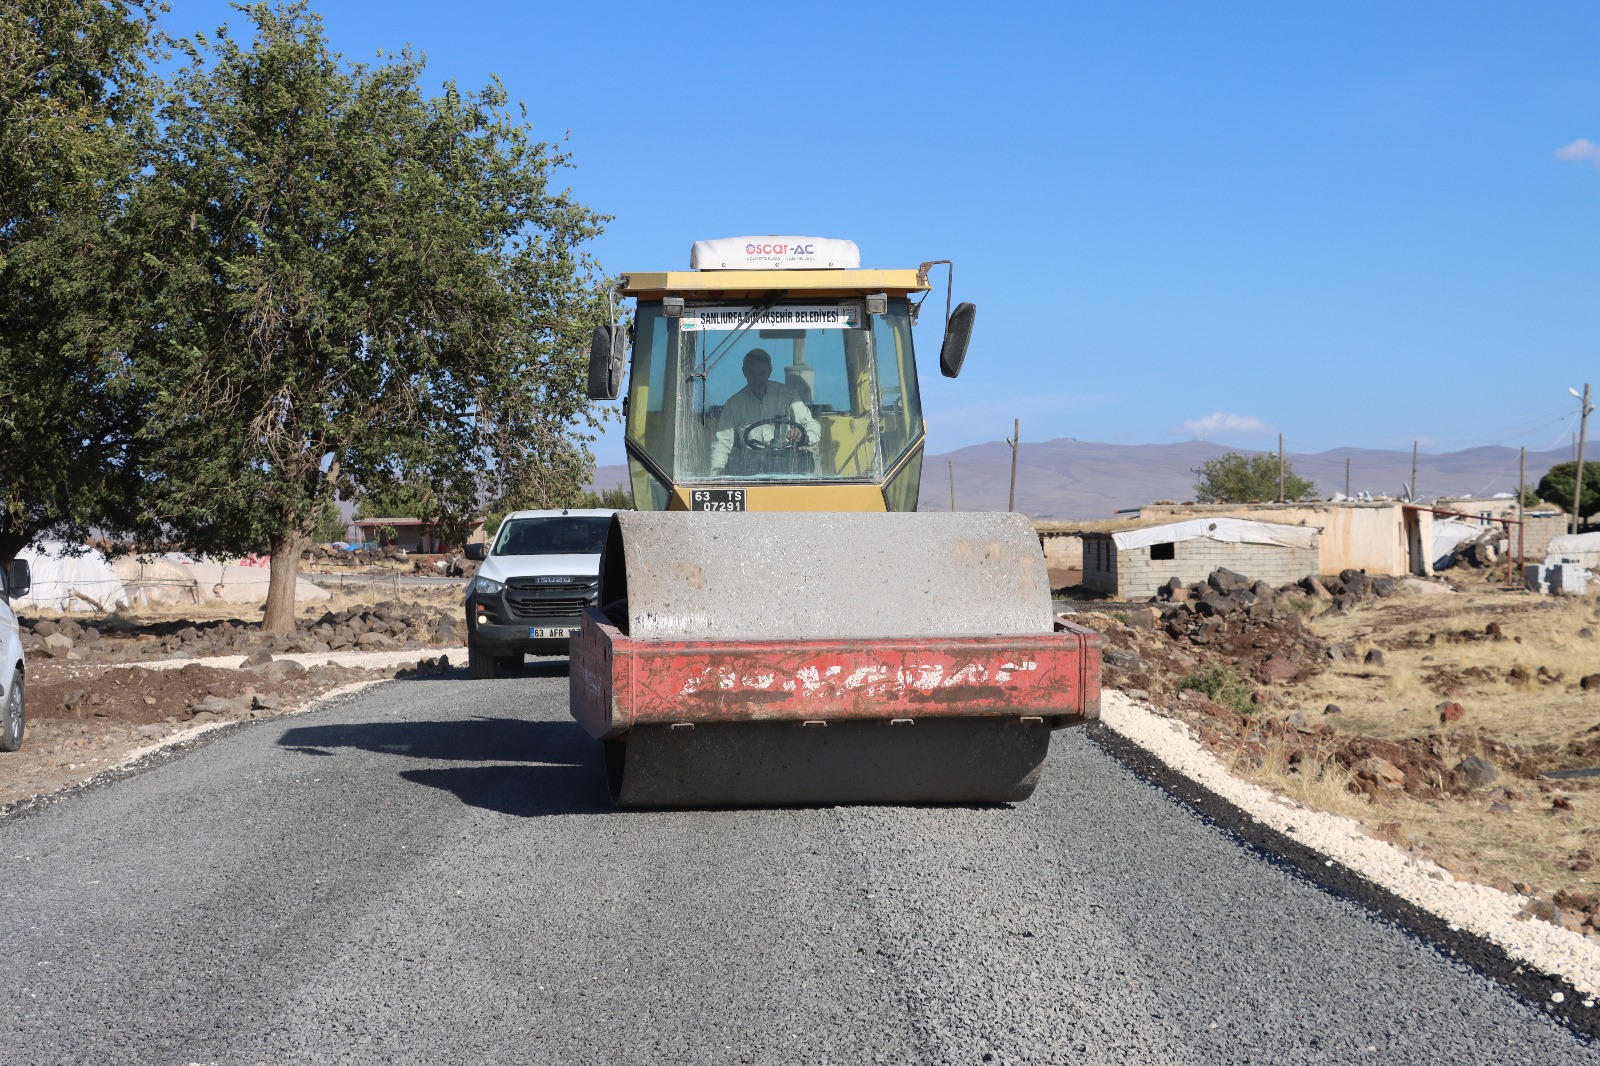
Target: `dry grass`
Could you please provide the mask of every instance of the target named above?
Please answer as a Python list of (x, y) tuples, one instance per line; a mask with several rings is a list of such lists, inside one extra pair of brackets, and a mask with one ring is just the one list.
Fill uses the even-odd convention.
[(1247, 755), (1241, 750), (1233, 753), (1231, 769), (1235, 775), (1248, 778), (1279, 795), (1298, 801), (1317, 810), (1362, 819), (1370, 805), (1370, 800), (1349, 788), (1354, 775), (1332, 761), (1303, 766), (1291, 771), (1287, 762), (1288, 750), (1280, 738), (1266, 742), (1260, 760)]
[[(1562, 745), (1600, 724), (1600, 691), (1582, 691), (1578, 681), (1600, 670), (1600, 630), (1595, 597), (1560, 599), (1489, 589), (1427, 599), (1411, 597), (1381, 602), (1341, 617), (1311, 623), (1329, 641), (1353, 644), (1355, 659), (1339, 662), (1295, 691), (1300, 706), (1319, 711), (1324, 703), (1337, 703), (1345, 713), (1334, 723), (1340, 730), (1392, 739), (1440, 731), (1438, 704), (1448, 701), (1461, 702), (1467, 715), (1456, 727), (1489, 731), (1497, 738), (1523, 746)], [(1384, 665), (1365, 665), (1365, 654), (1372, 647), (1383, 651)], [(1500, 627), (1502, 639), (1491, 639), (1484, 632), (1491, 621)], [(1519, 667), (1525, 679), (1512, 674)]]
[[(1600, 763), (1600, 690), (1582, 691), (1579, 681), (1600, 668), (1600, 596), (1564, 600), (1480, 586), (1452, 596), (1404, 596), (1364, 606), (1345, 616), (1313, 620), (1312, 628), (1331, 643), (1348, 644), (1354, 653), (1313, 678), (1284, 691), (1290, 710), (1302, 710), (1311, 724), (1331, 724), (1339, 735), (1401, 740), (1417, 737), (1437, 747), (1446, 768), (1494, 743), (1513, 746), (1530, 764), (1549, 769)], [(1306, 766), (1290, 771), (1282, 744), (1241, 748), (1234, 756), (1236, 773), (1313, 808), (1356, 818), (1374, 835), (1441, 860), (1459, 875), (1483, 882), (1529, 882), (1548, 894), (1562, 888), (1584, 891), (1600, 889), (1600, 860), (1593, 871), (1573, 868), (1576, 859), (1600, 855), (1600, 778), (1555, 780), (1519, 776), (1503, 765), (1500, 780), (1488, 789), (1431, 800), (1401, 794), (1372, 798), (1350, 790), (1350, 774), (1336, 765)], [(1442, 723), (1438, 708), (1445, 701), (1461, 703), (1466, 714), (1459, 722)], [(1371, 649), (1382, 651), (1382, 664), (1364, 662)], [(1320, 714), (1329, 702), (1341, 706), (1339, 715)], [(1492, 622), (1499, 627), (1499, 640), (1486, 631)], [(1429, 782), (1443, 794), (1446, 781)]]

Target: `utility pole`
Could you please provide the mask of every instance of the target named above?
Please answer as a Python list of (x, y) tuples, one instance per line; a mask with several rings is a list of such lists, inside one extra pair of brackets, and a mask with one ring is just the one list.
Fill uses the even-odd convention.
[(1006, 441), (1012, 448), (1012, 455), (1010, 489), (1010, 496), (1008, 510), (1015, 512), (1015, 496), (1018, 456), (1020, 437), (1020, 419), (1015, 419), (1013, 436)]
[(949, 472), (951, 510), (953, 513), (956, 509), (955, 490), (955, 485), (953, 469), (953, 460), (948, 460)]
[(1417, 487), (1418, 447), (1418, 442), (1414, 439), (1413, 454), (1413, 459), (1411, 473), (1410, 494), (1412, 502), (1418, 502), (1420, 498)]
[[(1577, 447), (1573, 510), (1570, 531), (1575, 535), (1581, 526), (1580, 511), (1585, 446), (1586, 442), (1586, 427), (1587, 417), (1594, 409), (1590, 403), (1590, 386), (1586, 382), (1581, 397), (1581, 405), (1580, 428)], [(1578, 396), (1576, 390), (1568, 389), (1574, 396)]]
[(1346, 465), (1345, 490), (1345, 495), (1348, 499), (1351, 495), (1351, 458), (1347, 456)]
[(1283, 503), (1285, 495), (1285, 470), (1283, 440), (1283, 435), (1280, 431), (1278, 435), (1279, 450), (1278, 455), (1279, 477), (1279, 487), (1278, 502)]
[(1526, 489), (1526, 447), (1522, 446), (1519, 473), (1519, 488), (1517, 500), (1518, 532), (1518, 574), (1522, 573), (1525, 565), (1524, 544), (1524, 504)]

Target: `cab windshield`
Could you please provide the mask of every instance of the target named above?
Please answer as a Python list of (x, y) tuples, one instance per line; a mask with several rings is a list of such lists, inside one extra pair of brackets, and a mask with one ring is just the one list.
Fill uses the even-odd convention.
[(904, 298), (892, 298), (887, 314), (866, 316), (860, 299), (689, 304), (678, 319), (661, 316), (658, 305), (640, 306), (630, 393), (629, 438), (676, 482), (839, 480), (875, 480), (921, 436), (921, 415), (913, 367), (908, 307)]
[(610, 520), (608, 516), (560, 516), (514, 519), (504, 524), (496, 539), (492, 554), (499, 556), (572, 554), (577, 555), (600, 554), (604, 548)]

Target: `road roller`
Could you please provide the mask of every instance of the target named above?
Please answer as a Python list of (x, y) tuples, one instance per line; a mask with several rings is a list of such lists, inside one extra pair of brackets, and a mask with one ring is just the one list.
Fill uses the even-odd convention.
[(977, 311), (969, 302), (951, 308), (953, 265), (940, 259), (909, 269), (865, 269), (851, 240), (769, 236), (697, 241), (687, 270), (622, 274), (616, 294), (635, 301), (630, 324), (604, 323), (593, 332), (588, 385), (592, 400), (623, 399), (626, 450), (635, 507), (613, 516), (601, 561), (598, 602), (585, 613), (571, 646), (570, 713), (602, 746), (610, 798), (619, 807), (1021, 802), (1040, 780), (1053, 731), (1098, 717), (1100, 692), (1099, 635), (1055, 616), (1040, 542), (1026, 518), (1013, 513), (917, 512), (925, 434), (912, 331), (937, 269), (947, 268), (940, 370), (954, 378), (963, 366)]

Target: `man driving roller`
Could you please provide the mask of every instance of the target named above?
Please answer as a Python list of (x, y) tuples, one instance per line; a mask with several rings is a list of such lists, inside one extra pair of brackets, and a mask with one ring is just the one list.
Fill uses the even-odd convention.
[(769, 352), (755, 347), (744, 356), (742, 368), (747, 385), (730, 396), (722, 409), (709, 460), (713, 475), (730, 474), (736, 476), (764, 473), (812, 473), (815, 463), (813, 450), (821, 435), (821, 428), (798, 389), (786, 383), (771, 381), (772, 361)]

